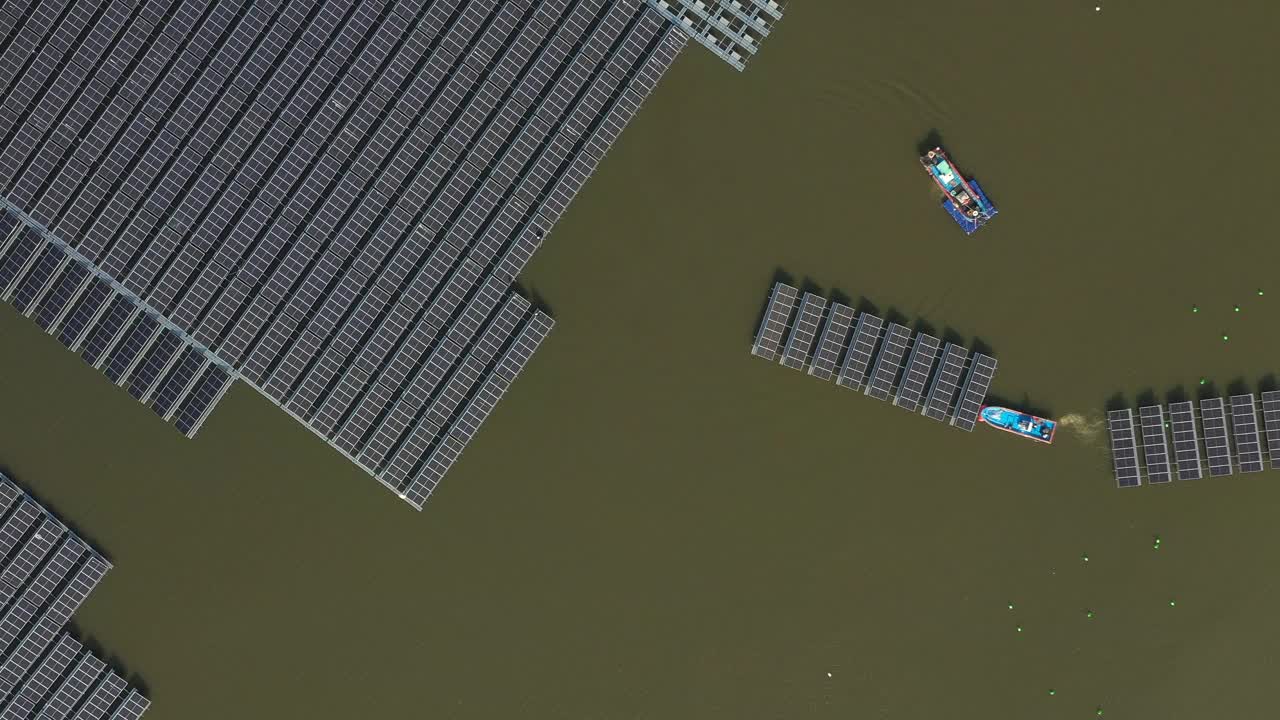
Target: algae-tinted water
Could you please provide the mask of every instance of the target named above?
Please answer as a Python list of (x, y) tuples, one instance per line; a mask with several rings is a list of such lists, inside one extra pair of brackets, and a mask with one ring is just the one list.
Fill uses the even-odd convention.
[[(1100, 705), (1108, 718), (1262, 717), (1269, 713), (1277, 636), (1274, 515), (1280, 492), (1277, 472), (1119, 491), (1112, 483), (1101, 412), (1117, 392), (1131, 405), (1145, 393), (1257, 386), (1277, 366), (1280, 266), (1274, 227), (1277, 91), (1274, 3), (1042, 3), (796, 3), (744, 75), (693, 46), (682, 56), (521, 280), (553, 310), (559, 326), (420, 516), (249, 389), (237, 385), (195, 441), (186, 441), (7, 307), (0, 311), (0, 463), (110, 555), (117, 567), (77, 615), (80, 630), (148, 686), (154, 720), (271, 717), (895, 718), (1090, 717)], [(1015, 405), (1069, 419), (1049, 448), (981, 428), (969, 435), (751, 357), (746, 348), (776, 271), (989, 346), (1001, 362), (992, 393)], [(987, 229), (966, 239), (941, 210), (915, 159), (916, 146), (932, 129), (1003, 210)]]

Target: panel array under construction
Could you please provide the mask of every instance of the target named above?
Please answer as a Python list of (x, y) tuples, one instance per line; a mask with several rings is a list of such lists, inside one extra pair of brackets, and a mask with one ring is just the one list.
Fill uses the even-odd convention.
[(902, 324), (886, 322), (872, 313), (858, 313), (840, 302), (827, 303), (821, 296), (805, 292), (801, 303), (799, 290), (779, 281), (773, 287), (752, 346), (752, 354), (798, 370), (808, 365), (810, 375), (825, 380), (835, 379), (836, 385), (864, 392), (868, 396), (885, 402), (892, 397), (894, 405), (939, 421), (947, 421), (966, 432), (972, 430), (996, 369), (996, 359), (981, 353), (974, 352), (962, 391), (961, 383), (969, 353), (963, 348), (949, 342), (938, 363), (940, 341), (926, 333), (914, 333)]
[(769, 34), (773, 26), (782, 16), (782, 8), (778, 0), (647, 0), (651, 5), (679, 27), (683, 28), (689, 35), (739, 71), (744, 70), (747, 59), (757, 53), (760, 41)]
[[(1205, 398), (1200, 401), (1198, 424), (1195, 403), (1188, 401), (1171, 402), (1166, 410), (1157, 404), (1139, 408), (1141, 435), (1134, 433), (1132, 409), (1113, 410), (1108, 415), (1108, 420), (1116, 482), (1119, 487), (1140, 486), (1144, 473), (1149, 484), (1169, 483), (1175, 472), (1179, 480), (1202, 479), (1206, 471), (1210, 477), (1228, 476), (1234, 472), (1251, 473), (1263, 471), (1268, 456), (1274, 469), (1280, 454), (1280, 391), (1267, 391), (1261, 395), (1261, 415), (1263, 426), (1260, 432), (1258, 402), (1253, 394), (1240, 394), (1227, 398)], [(1141, 464), (1138, 453), (1139, 439), (1142, 452)]]
[(686, 34), (641, 0), (267, 0), (106, 2), (6, 3), (0, 13), (0, 193), (14, 208), (0, 259), (5, 298), (187, 434), (193, 434), (234, 377), (241, 377), (417, 507), (552, 324), (526, 304), (511, 310), (511, 284), (686, 43)]
[(0, 606), (4, 609), (0, 625), (0, 704), (3, 718), (16, 720), (90, 719), (137, 720), (151, 703), (65, 630), (72, 615), (110, 569), (112, 564), (4, 476), (0, 474), (0, 555), (4, 558), (0, 576)]

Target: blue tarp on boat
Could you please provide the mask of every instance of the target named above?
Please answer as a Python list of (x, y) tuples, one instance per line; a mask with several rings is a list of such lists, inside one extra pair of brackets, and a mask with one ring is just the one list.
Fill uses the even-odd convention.
[(979, 197), (982, 204), (982, 211), (977, 218), (966, 217), (947, 197), (942, 200), (942, 206), (968, 236), (984, 225), (993, 217), (998, 214), (998, 210), (987, 197), (977, 181), (970, 179), (968, 183)]

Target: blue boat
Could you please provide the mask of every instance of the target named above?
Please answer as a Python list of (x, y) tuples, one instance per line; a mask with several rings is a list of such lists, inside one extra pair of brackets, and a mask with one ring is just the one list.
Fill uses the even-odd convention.
[(1055, 422), (1047, 419), (997, 406), (983, 406), (980, 412), (979, 419), (992, 427), (1040, 442), (1048, 444), (1052, 442), (1056, 426)]
[(941, 147), (936, 147), (920, 158), (921, 163), (945, 195), (941, 205), (963, 230), (970, 235), (999, 213), (982, 190), (976, 180), (966, 179), (950, 160)]

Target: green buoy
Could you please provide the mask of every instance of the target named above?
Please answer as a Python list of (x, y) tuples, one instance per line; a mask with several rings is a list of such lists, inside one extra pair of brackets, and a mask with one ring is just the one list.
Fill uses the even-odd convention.
[(1016, 632), (1021, 633), (1023, 632), (1023, 628), (1021, 625), (1017, 625), (1019, 626), (1016, 626)]
[(1235, 305), (1234, 308), (1233, 306), (1234, 312), (1240, 312), (1241, 309), (1239, 305)]
[(1008, 604), (1008, 609), (1010, 610), (1014, 610), (1014, 603), (1010, 602)]
[(1225, 342), (1229, 340), (1229, 336), (1225, 334), (1222, 337), (1223, 341)]
[(1052, 688), (1048, 690), (1048, 695), (1052, 696), (1056, 695), (1056, 690)]
[(1096, 715), (1098, 716), (1102, 716), (1103, 714), (1103, 709), (1100, 705), (1096, 710)]
[(1087, 563), (1089, 560), (1087, 553), (1083, 553), (1081, 557), (1082, 561)]
[(1091, 619), (1094, 617), (1094, 612), (1090, 610), (1089, 610), (1087, 611), (1086, 612), (1086, 618)]
[(1175, 607), (1176, 606), (1176, 602), (1175, 601), (1171, 599), (1169, 602), (1169, 606), (1171, 607)]
[(1264, 294), (1263, 290), (1262, 289), (1258, 289), (1257, 294), (1259, 296), (1263, 296)]
[(1207, 379), (1203, 377), (1202, 376), (1199, 380), (1199, 384), (1201, 385), (1205, 385), (1207, 381)]
[(1198, 306), (1194, 305), (1193, 304), (1192, 311), (1194, 313), (1198, 313), (1199, 309)]

